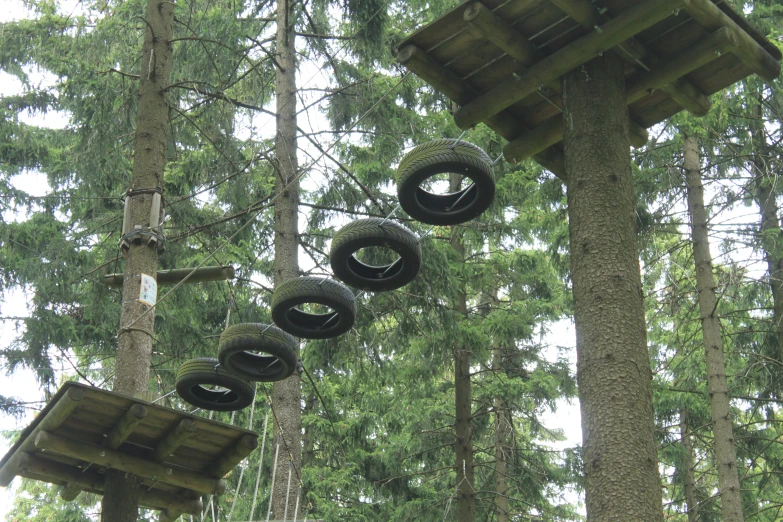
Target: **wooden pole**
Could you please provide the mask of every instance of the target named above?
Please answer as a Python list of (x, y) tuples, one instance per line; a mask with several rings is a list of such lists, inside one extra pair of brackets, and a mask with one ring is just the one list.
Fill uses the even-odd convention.
[(689, 14), (699, 23), (711, 30), (717, 30), (723, 27), (731, 28), (739, 38), (739, 44), (731, 50), (734, 54), (758, 75), (765, 80), (772, 81), (780, 75), (781, 67), (779, 60), (781, 56), (780, 51), (775, 52), (775, 57), (754, 39), (729, 16), (710, 0), (691, 0), (682, 7)]
[(214, 479), (200, 473), (164, 465), (137, 457), (98, 446), (70, 440), (42, 431), (35, 437), (35, 445), (39, 449), (82, 460), (154, 481), (159, 481), (195, 491), (202, 494), (222, 494), (225, 490), (226, 485), (224, 481)]
[(554, 53), (547, 58), (537, 63), (518, 78), (512, 77), (462, 107), (454, 115), (456, 124), (463, 129), (467, 129), (483, 121), (535, 92), (539, 86), (560, 77), (595, 57), (600, 55), (638, 33), (662, 20), (671, 14), (672, 10), (681, 6), (685, 0), (648, 0), (622, 12), (619, 16), (609, 21), (598, 31), (594, 31)]
[[(172, 44), (175, 3), (171, 0), (147, 0), (143, 20), (144, 36), (140, 57), (140, 70), (134, 153), (130, 187), (126, 201), (127, 209), (124, 230), (158, 230), (161, 220), (161, 202), (166, 157), (170, 107), (167, 96), (172, 64)], [(126, 259), (122, 295), (113, 391), (135, 397), (148, 390), (155, 316), (154, 306), (140, 299), (142, 273), (156, 279), (159, 246), (157, 241), (129, 241), (124, 255)], [(103, 522), (136, 522), (138, 515), (139, 480), (135, 476), (107, 469), (101, 515)]]
[[(202, 267), (195, 270), (189, 268), (157, 271), (157, 281), (159, 285), (171, 285), (180, 283), (188, 276), (187, 283), (197, 283), (213, 281), (219, 281), (232, 279), (236, 276), (234, 267), (228, 266), (214, 266), (210, 267)], [(103, 280), (104, 284), (111, 287), (122, 287), (124, 280), (124, 274), (106, 274)]]
[[(83, 490), (98, 494), (103, 494), (104, 475), (94, 470), (80, 470), (65, 464), (23, 453), (15, 459), (22, 476), (36, 480), (57, 484), (76, 484)], [(145, 487), (140, 494), (140, 504), (158, 509), (174, 508), (188, 514), (199, 514), (203, 508), (202, 500), (197, 498), (192, 499), (184, 498), (178, 495)]]
[(6, 462), (0, 470), (0, 486), (7, 487), (13, 479), (17, 473), (16, 464), (16, 456), (21, 454), (35, 451), (35, 446), (34, 441), (37, 434), (42, 431), (49, 431), (54, 430), (62, 424), (74, 410), (78, 407), (84, 396), (83, 390), (75, 387), (70, 387), (64, 394), (52, 407), (49, 411), (11, 456), (6, 461)]

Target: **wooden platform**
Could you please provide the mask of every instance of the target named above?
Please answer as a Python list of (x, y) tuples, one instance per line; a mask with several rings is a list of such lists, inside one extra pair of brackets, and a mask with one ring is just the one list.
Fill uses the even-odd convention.
[(779, 76), (781, 52), (754, 29), (724, 1), (700, 0), (496, 0), (468, 1), (412, 35), (399, 46), (399, 62), (462, 107), (454, 113), (456, 125), (465, 130), (483, 121), (510, 142), (504, 152), (507, 160), (516, 161), (531, 157), (560, 176), (565, 172), (561, 144), (563, 129), (561, 87), (561, 76), (605, 52), (616, 53), (625, 61), (632, 145), (641, 146), (647, 141), (646, 129), (684, 109), (701, 117), (711, 109), (708, 96), (754, 73), (769, 81)]
[(60, 496), (71, 501), (83, 490), (102, 494), (104, 485), (104, 470), (110, 467), (142, 477), (143, 485), (140, 502), (145, 507), (164, 510), (161, 520), (173, 520), (183, 513), (200, 514), (202, 509), (201, 494), (222, 494), (226, 486), (222, 478), (254, 450), (258, 444), (257, 435), (250, 431), (194, 416), (176, 410), (74, 382), (67, 382), (27, 428), (0, 462), (0, 486), (7, 487), (16, 475), (61, 485)]

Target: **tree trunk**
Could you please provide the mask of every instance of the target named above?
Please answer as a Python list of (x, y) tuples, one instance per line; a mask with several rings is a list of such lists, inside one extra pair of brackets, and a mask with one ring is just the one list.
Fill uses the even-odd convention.
[[(775, 190), (776, 176), (769, 166), (769, 148), (767, 144), (765, 131), (762, 123), (751, 125), (753, 152), (752, 164), (755, 181), (755, 199), (760, 211), (761, 218), (760, 227), (761, 243), (768, 269), (769, 282), (773, 299), (773, 316), (778, 360), (783, 364), (783, 260), (780, 254), (781, 225)], [(757, 107), (757, 115), (761, 123), (762, 112), (760, 103)]]
[(719, 318), (716, 311), (717, 303), (711, 253), (708, 240), (707, 217), (705, 207), (697, 139), (692, 137), (686, 137), (684, 141), (684, 166), (686, 178), (688, 203), (691, 220), (693, 247), (700, 314), (702, 325), (708, 387), (713, 428), (715, 458), (717, 465), (723, 520), (727, 522), (740, 522), (744, 521), (733, 434), (733, 429), (729, 413), (730, 405), (723, 352)]
[(680, 409), (680, 422), (681, 442), (685, 451), (682, 463), (682, 468), (687, 516), (688, 514), (688, 522), (697, 522), (699, 515), (699, 508), (697, 500), (696, 489), (694, 474), (694, 457), (690, 431), (689, 415), (687, 408)]
[[(298, 213), (299, 195), (297, 147), (296, 96), (295, 22), (292, 0), (279, 0), (277, 5), (276, 92), (276, 176), (275, 189), (278, 196), (275, 202), (275, 242), (274, 283), (276, 287), (285, 281), (299, 276), (298, 253)], [(299, 483), (297, 479), (301, 472), (301, 390), (299, 373), (294, 373), (290, 378), (274, 383), (272, 401), (278, 423), (275, 435), (281, 435), (279, 456), (275, 476), (274, 492), (272, 500), (273, 519), (293, 518)], [(289, 469), (292, 473), (291, 488), (289, 493)]]
[[(148, 0), (145, 15), (146, 27), (143, 49), (131, 190), (145, 193), (128, 197), (130, 224), (156, 228), (160, 222), (160, 214), (151, 220), (150, 213), (155, 191), (162, 191), (169, 116), (169, 107), (165, 90), (170, 80), (174, 5), (170, 1)], [(132, 241), (126, 254), (125, 275), (122, 296), (122, 305), (113, 391), (130, 396), (136, 396), (147, 390), (152, 351), (152, 331), (154, 327), (155, 312), (139, 301), (142, 273), (156, 278), (158, 258), (157, 243), (148, 243), (147, 237), (143, 236), (139, 245)], [(137, 522), (139, 485), (137, 477), (114, 470), (107, 470), (102, 508), (102, 520), (106, 522)]]
[[(472, 439), (472, 406), (471, 399), (470, 350), (459, 341), (454, 344), (455, 370), (455, 442), (456, 486), (458, 522), (475, 522), (476, 516), (476, 497), (474, 487), (473, 454)], [(457, 228), (452, 227), (452, 246), (457, 254), (459, 263), (464, 264), (465, 251), (461, 233)], [(467, 320), (467, 303), (464, 285), (461, 285), (458, 291), (456, 307), (461, 315), (463, 320)], [(457, 192), (460, 188), (462, 177), (452, 174), (450, 178), (450, 192)]]
[(568, 210), (570, 225), (570, 245), (577, 344), (577, 375), (582, 419), (584, 475), (587, 518), (589, 522), (619, 521), (656, 522), (663, 520), (662, 499), (657, 463), (651, 384), (652, 375), (646, 341), (645, 322), (636, 233), (625, 86), (622, 64), (616, 56), (606, 54), (565, 75), (563, 85), (565, 130), (564, 137), (566, 167), (568, 179)]

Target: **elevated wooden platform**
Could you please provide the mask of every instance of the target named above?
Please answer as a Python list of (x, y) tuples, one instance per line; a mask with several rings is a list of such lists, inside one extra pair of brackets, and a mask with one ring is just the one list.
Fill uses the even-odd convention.
[(454, 113), (455, 121), (462, 130), (484, 122), (509, 141), (503, 153), (510, 162), (532, 157), (559, 176), (565, 174), (561, 142), (563, 133), (561, 76), (605, 52), (617, 53), (625, 62), (632, 145), (641, 146), (647, 141), (646, 129), (684, 109), (701, 117), (711, 109), (708, 96), (754, 73), (769, 81), (779, 76), (781, 53), (723, 0), (485, 0), (466, 2), (413, 34), (400, 45), (398, 61), (462, 107)]
[(44, 409), (24, 431), (14, 445), (0, 461), (0, 486), (7, 487), (16, 475), (63, 486), (60, 495), (66, 500), (73, 500), (82, 490), (102, 494), (104, 485), (104, 469), (113, 468), (140, 476), (143, 486), (140, 502), (144, 506), (165, 511), (160, 520), (175, 520), (181, 513), (200, 514), (202, 509), (201, 494), (222, 494), (226, 486), (222, 478), (254, 450), (258, 444), (257, 435), (250, 431), (194, 416), (176, 410), (74, 382), (65, 383)]

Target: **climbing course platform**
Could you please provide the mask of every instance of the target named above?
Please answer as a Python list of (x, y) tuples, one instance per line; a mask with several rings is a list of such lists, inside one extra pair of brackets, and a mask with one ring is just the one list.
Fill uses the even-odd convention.
[(724, 1), (700, 0), (486, 0), (464, 3), (407, 38), (399, 47), (399, 62), (460, 106), (453, 116), (459, 128), (467, 129), (484, 122), (509, 141), (504, 150), (507, 161), (517, 161), (532, 157), (544, 167), (563, 177), (565, 170), (562, 145), (563, 125), (560, 77), (605, 52), (616, 53), (624, 60), (629, 111), (630, 141), (636, 147), (648, 141), (646, 129), (685, 109), (696, 116), (705, 116), (712, 106), (708, 96), (754, 73), (769, 81), (779, 76), (781, 53)]
[(104, 470), (111, 468), (137, 475), (142, 481), (140, 504), (148, 508), (164, 510), (160, 520), (175, 520), (182, 514), (200, 514), (202, 509), (201, 495), (224, 493), (226, 485), (223, 478), (258, 446), (257, 434), (249, 431), (108, 391), (68, 381), (57, 393), (0, 461), (0, 486), (8, 486), (15, 475), (61, 485), (60, 496), (67, 501), (74, 500), (81, 491), (102, 494), (104, 486)]

